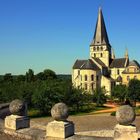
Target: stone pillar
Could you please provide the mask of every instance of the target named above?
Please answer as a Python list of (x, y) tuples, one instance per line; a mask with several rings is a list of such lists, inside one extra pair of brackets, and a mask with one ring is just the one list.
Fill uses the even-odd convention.
[(51, 110), (51, 114), (54, 120), (55, 121), (53, 121), (49, 123), (48, 124), (46, 130), (46, 136), (49, 137), (64, 138), (66, 138), (70, 136), (74, 135), (74, 126), (73, 122), (67, 121), (68, 115), (68, 107), (63, 103), (58, 103), (54, 105)]
[(130, 106), (128, 105), (124, 105), (120, 107), (119, 107), (117, 111), (116, 112), (116, 117), (118, 123), (120, 123), (116, 125), (114, 129), (114, 140), (138, 140), (138, 134), (136, 130), (136, 126), (134, 125), (132, 125), (132, 123), (135, 119), (135, 115), (136, 117), (134, 109)]
[(10, 129), (15, 130), (24, 128), (28, 128), (30, 125), (30, 121), (28, 117), (27, 116), (27, 104), (26, 104), (20, 100), (16, 99), (17, 100), (14, 100), (10, 103), (9, 108), (10, 111), (12, 115), (6, 117), (5, 120), (5, 129)]

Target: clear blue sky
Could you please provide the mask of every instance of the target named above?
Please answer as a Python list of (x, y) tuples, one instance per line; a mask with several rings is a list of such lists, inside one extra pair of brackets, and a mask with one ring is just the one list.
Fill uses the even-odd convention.
[(10, 72), (13, 74), (24, 74), (31, 67), (36, 73), (42, 71), (47, 68), (51, 69), (58, 73), (70, 74), (73, 65), (76, 59), (89, 59), (89, 45), (93, 37), (98, 11), (99, 6), (103, 7), (102, 8), (107, 30), (110, 42), (115, 51), (117, 57), (123, 57), (126, 46), (129, 52), (130, 59), (137, 59), (140, 63), (140, 0), (0, 0), (0, 74), (4, 74)]

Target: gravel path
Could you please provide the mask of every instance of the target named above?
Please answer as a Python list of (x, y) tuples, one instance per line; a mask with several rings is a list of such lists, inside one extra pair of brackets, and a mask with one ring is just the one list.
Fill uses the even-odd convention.
[[(104, 114), (100, 115), (93, 115), (77, 116), (71, 116), (67, 119), (74, 122), (76, 130), (75, 128), (76, 133), (77, 132), (87, 131), (104, 130), (113, 130), (116, 124), (117, 124), (116, 119), (114, 116), (111, 116), (107, 114)], [(31, 125), (35, 125), (33, 124), (36, 123), (39, 125), (44, 125), (44, 129), (48, 122), (49, 122), (53, 120), (51, 117), (47, 117), (49, 118), (45, 118), (33, 119), (31, 121)], [(138, 116), (135, 121), (134, 124), (136, 124), (138, 130), (140, 131), (140, 117)]]
[(7, 135), (1, 132), (0, 133), (0, 140), (26, 140), (24, 139), (13, 137), (11, 135)]
[[(100, 115), (101, 114), (97, 115), (93, 115), (77, 116), (71, 116), (67, 119), (74, 122), (76, 130), (76, 134), (87, 136), (104, 136), (105, 138), (114, 136), (113, 135), (113, 130), (116, 124), (117, 124), (116, 120), (114, 116), (110, 116), (109, 114), (104, 114)], [(44, 118), (32, 119), (31, 122), (31, 127), (34, 128), (41, 128), (43, 130), (47, 129), (46, 128), (47, 123), (53, 120), (51, 117), (47, 117), (49, 118)], [(13, 138), (9, 136), (5, 136), (4, 134), (0, 133), (0, 140), (21, 140), (19, 139)], [(134, 123), (137, 127), (140, 132), (140, 117), (137, 117), (135, 122)]]
[[(86, 131), (101, 130), (112, 130), (116, 124), (117, 123), (115, 117), (111, 116), (108, 116), (106, 113), (104, 117), (103, 113), (102, 115), (93, 115), (77, 116), (71, 116), (67, 119), (70, 121), (73, 121), (75, 125), (75, 131), (77, 132)], [(53, 120), (51, 117), (49, 117), (47, 118), (32, 119), (31, 122), (32, 126), (34, 123), (34, 122), (38, 124), (46, 126), (48, 122), (49, 122)]]

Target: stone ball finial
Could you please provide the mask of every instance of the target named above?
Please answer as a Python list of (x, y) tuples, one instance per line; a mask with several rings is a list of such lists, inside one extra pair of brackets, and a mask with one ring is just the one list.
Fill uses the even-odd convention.
[(68, 117), (68, 106), (67, 108), (66, 104), (62, 103), (58, 103), (54, 105), (51, 110), (51, 114), (54, 119), (54, 120), (59, 121), (66, 121), (66, 120)]
[(16, 99), (12, 101), (9, 106), (9, 111), (10, 109), (11, 114), (16, 115), (23, 115), (23, 114), (25, 110), (25, 103), (22, 101), (18, 99)]
[(129, 105), (124, 105), (120, 107), (119, 107), (117, 111), (116, 112), (116, 118), (119, 124), (122, 125), (130, 125), (135, 119), (136, 115), (134, 109)]

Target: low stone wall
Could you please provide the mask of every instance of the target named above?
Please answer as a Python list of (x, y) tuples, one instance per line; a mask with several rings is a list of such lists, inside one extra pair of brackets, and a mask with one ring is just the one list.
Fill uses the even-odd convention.
[[(57, 138), (52, 138), (50, 137), (46, 138), (46, 133), (45, 126), (40, 126), (40, 130), (39, 128), (35, 128), (35, 126), (28, 128), (21, 129), (14, 131), (6, 129), (5, 131), (5, 129), (1, 127), (1, 125), (0, 126), (2, 129), (0, 129), (0, 140), (63, 140), (65, 139)], [(113, 138), (109, 137), (104, 137), (102, 134), (101, 136), (89, 135), (92, 133), (88, 134), (89, 133), (84, 134), (84, 132), (80, 132), (82, 133), (76, 133), (74, 136), (66, 138), (66, 140), (113, 140)], [(0, 124), (2, 124), (4, 125), (4, 121), (0, 120)]]
[(10, 103), (4, 103), (0, 104), (0, 109), (7, 108), (8, 108)]
[(9, 107), (10, 103), (2, 103), (4, 104), (0, 104), (0, 119), (4, 119), (6, 116), (11, 114), (9, 110)]
[[(25, 129), (21, 131), (13, 132), (10, 130), (9, 129), (9, 133), (7, 130), (6, 135), (4, 132), (0, 132), (0, 139), (3, 140), (65, 140), (62, 138), (47, 137), (47, 138), (45, 137), (46, 133), (45, 131), (37, 129), (33, 129), (29, 128), (31, 129)], [(77, 134), (74, 135), (65, 139), (66, 140), (112, 140), (114, 139), (109, 137), (105, 137), (89, 136)]]
[(63, 139), (70, 140), (129, 140), (138, 140), (139, 135), (139, 132), (137, 132), (136, 126), (132, 125), (133, 121), (134, 121), (136, 116), (134, 111), (132, 107), (128, 105), (121, 106), (117, 111), (116, 114), (116, 118), (118, 123), (113, 130), (110, 131), (106, 130), (86, 132), (83, 132), (75, 133), (75, 128), (74, 123), (67, 120), (68, 116), (68, 107), (63, 103), (59, 103), (54, 105), (51, 110), (51, 114), (54, 120), (54, 121), (50, 122), (45, 126), (39, 125), (39, 127), (31, 126), (30, 125), (30, 121), (28, 117), (27, 116), (27, 108), (25, 103), (19, 100), (14, 100), (10, 105), (10, 110), (12, 114), (6, 117), (5, 120), (6, 121), (0, 120), (0, 130), (1, 140), (21, 140), (19, 139), (26, 140), (65, 140)]

